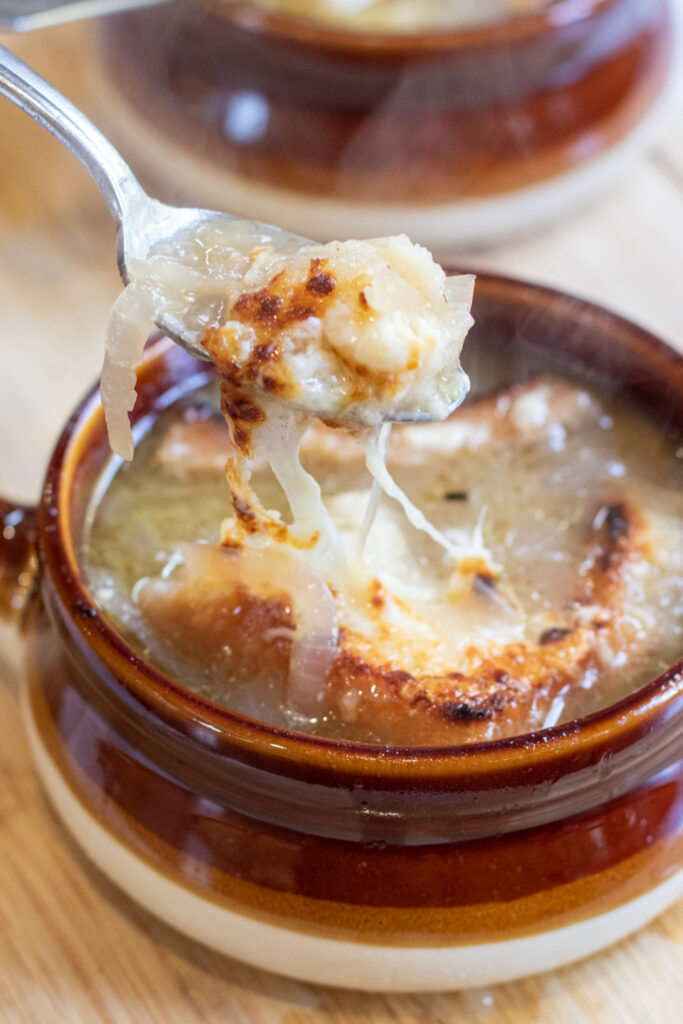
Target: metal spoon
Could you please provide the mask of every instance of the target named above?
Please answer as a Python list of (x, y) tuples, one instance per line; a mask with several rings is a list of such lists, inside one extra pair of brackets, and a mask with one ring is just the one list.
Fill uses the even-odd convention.
[[(108, 205), (117, 227), (117, 256), (119, 271), (124, 282), (128, 283), (127, 267), (132, 261), (145, 260), (155, 246), (185, 230), (200, 226), (210, 220), (228, 216), (211, 210), (173, 207), (152, 198), (145, 192), (117, 150), (80, 110), (22, 61), (0, 44), (0, 92), (44, 127), (78, 158), (93, 178)], [(160, 318), (156, 325), (193, 355), (208, 360), (205, 350), (175, 322)]]
[[(224, 219), (230, 215), (206, 209), (173, 207), (151, 198), (143, 189), (120, 154), (98, 129), (67, 99), (16, 56), (0, 44), (0, 92), (44, 127), (78, 158), (95, 181), (109, 207), (117, 227), (117, 254), (119, 271), (125, 284), (129, 283), (128, 268), (133, 261), (145, 261), (159, 244), (175, 238), (181, 233), (192, 231), (212, 220)], [(162, 314), (155, 322), (162, 331), (195, 357), (208, 361), (207, 353), (199, 342), (199, 335), (174, 318)], [(394, 411), (390, 418), (396, 422), (422, 422), (432, 418), (420, 410)], [(462, 389), (450, 407), (457, 408), (465, 393)]]

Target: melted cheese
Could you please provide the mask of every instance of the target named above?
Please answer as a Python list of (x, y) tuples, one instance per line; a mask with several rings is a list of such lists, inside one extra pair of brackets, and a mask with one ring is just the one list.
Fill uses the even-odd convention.
[[(242, 528), (233, 539), (241, 541), (254, 532), (276, 534), (301, 546), (312, 546), (314, 535), (333, 547), (337, 539), (320, 500), (319, 488), (303, 471), (297, 458), (300, 439), (314, 416), (361, 434), (370, 471), (384, 491), (401, 502), (410, 520), (449, 550), (451, 546), (404, 497), (387, 473), (380, 439), (382, 422), (401, 418), (442, 419), (464, 398), (469, 384), (459, 364), (460, 351), (469, 326), (473, 280), (469, 277), (448, 279), (423, 248), (404, 237), (313, 245), (284, 232), (220, 216), (195, 235), (161, 245), (147, 262), (130, 265), (131, 282), (113, 308), (102, 378), (102, 394), (112, 446), (123, 458), (131, 459), (133, 447), (126, 415), (134, 403), (134, 371), (152, 320), (162, 318), (205, 346), (220, 374), (235, 453), (229, 473), (236, 511), (242, 509)], [(249, 460), (255, 449), (270, 462), (289, 499), (296, 530), (285, 533), (277, 519), (265, 511), (249, 487)]]
[[(223, 523), (222, 542), (235, 556), (226, 566), (226, 581), (239, 579), (258, 593), (268, 576), (258, 566), (289, 560), (288, 584), (296, 619), (290, 666), (291, 704), (311, 711), (311, 664), (320, 664), (315, 652), (336, 646), (336, 621), (329, 618), (327, 640), (321, 638), (314, 614), (309, 614), (313, 593), (322, 607), (332, 605), (331, 584), (353, 606), (367, 602), (370, 577), (361, 553), (377, 511), (379, 489), (398, 502), (412, 525), (440, 545), (450, 560), (472, 553), (465, 537), (456, 542), (435, 528), (395, 483), (386, 469), (387, 419), (443, 419), (465, 396), (469, 383), (459, 364), (460, 351), (471, 322), (472, 277), (448, 279), (423, 247), (412, 245), (406, 237), (316, 245), (277, 230), (219, 216), (191, 237), (180, 237), (158, 247), (149, 260), (128, 267), (131, 281), (113, 309), (102, 379), (102, 395), (112, 446), (124, 459), (132, 458), (133, 448), (127, 417), (134, 400), (134, 370), (152, 320), (162, 320), (204, 347), (219, 373), (223, 407), (232, 440), (227, 469), (234, 515)], [(353, 431), (364, 448), (367, 468), (377, 484), (357, 536), (350, 542), (342, 537), (325, 507), (317, 481), (303, 469), (299, 452), (303, 435), (316, 417)], [(286, 524), (278, 512), (265, 508), (251, 486), (253, 459), (266, 460), (286, 495), (293, 522)], [(325, 673), (318, 672), (319, 700), (324, 689)]]

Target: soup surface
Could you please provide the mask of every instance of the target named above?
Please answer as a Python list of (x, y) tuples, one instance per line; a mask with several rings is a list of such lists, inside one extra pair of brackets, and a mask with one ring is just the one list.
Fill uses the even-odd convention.
[[(315, 675), (328, 608), (297, 560), (264, 562), (261, 554), (236, 576), (231, 549), (219, 545), (230, 533), (230, 495), (223, 468), (230, 452), (230, 437), (211, 386), (183, 399), (161, 414), (139, 445), (133, 464), (110, 461), (92, 503), (84, 553), (91, 590), (109, 617), (145, 655), (187, 687), (218, 703), (268, 722), (333, 737), (392, 744), (437, 744), (488, 739), (527, 731), (581, 715), (612, 702), (660, 673), (678, 658), (683, 644), (683, 454), (630, 407), (557, 377), (546, 377), (469, 401), (445, 423), (394, 426), (387, 463), (397, 483), (452, 547), (448, 550), (410, 522), (396, 501), (373, 491), (362, 448), (346, 433), (315, 425), (302, 441), (303, 463), (319, 483), (330, 518), (348, 546), (358, 545), (361, 569), (347, 586), (331, 585), (338, 618), (339, 648), (323, 697), (312, 709), (293, 704), (287, 689), (288, 664), (294, 657), (294, 623), (308, 622), (299, 669)], [(250, 482), (264, 506), (292, 519), (282, 490), (267, 465), (256, 459)]]
[(539, 11), (550, 6), (555, 0), (259, 0), (263, 6), (298, 16), (368, 31), (390, 31), (407, 32), (424, 30), (436, 27), (465, 27)]

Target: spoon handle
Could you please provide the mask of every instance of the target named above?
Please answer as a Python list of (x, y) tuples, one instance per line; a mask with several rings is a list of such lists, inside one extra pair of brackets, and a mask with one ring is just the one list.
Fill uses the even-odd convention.
[(120, 154), (88, 118), (58, 91), (4, 46), (0, 45), (0, 92), (44, 127), (78, 158), (91, 175), (101, 192), (118, 226), (132, 207), (148, 198)]
[(23, 32), (51, 27), (73, 21), (107, 15), (168, 2), (168, 0), (32, 0), (28, 3), (24, 0), (0, 0), (0, 30), (10, 29), (16, 32)]

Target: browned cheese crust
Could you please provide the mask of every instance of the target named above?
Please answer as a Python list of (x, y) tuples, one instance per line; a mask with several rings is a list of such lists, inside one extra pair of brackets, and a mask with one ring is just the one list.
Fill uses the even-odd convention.
[[(625, 498), (595, 512), (595, 520), (586, 525), (585, 547), (578, 562), (573, 599), (551, 615), (539, 636), (532, 641), (467, 648), (455, 671), (436, 676), (414, 675), (378, 661), (370, 640), (341, 629), (340, 651), (327, 680), (327, 706), (359, 732), (396, 745), (451, 744), (516, 735), (542, 725), (557, 695), (571, 695), (587, 677), (609, 666), (616, 653), (636, 643), (636, 629), (626, 607), (630, 574), (651, 557), (648, 526), (639, 510)], [(245, 589), (217, 594), (201, 578), (186, 579), (142, 608), (152, 625), (199, 665), (209, 665), (216, 681), (224, 673), (268, 677), (271, 689), (285, 701), (290, 647), (287, 631), (294, 626), (287, 594), (259, 599)], [(452, 418), (471, 428), (489, 424), (486, 437), (473, 430), (456, 436), (459, 448), (534, 442), (542, 430), (508, 416), (512, 401), (529, 393), (540, 384), (548, 388), (553, 420), (571, 428), (587, 412), (577, 388), (561, 381), (549, 380), (515, 387), (475, 403)], [(304, 447), (313, 460), (333, 454), (348, 463), (362, 457), (358, 446), (344, 435), (314, 429)], [(498, 588), (497, 581), (475, 562), (459, 568), (465, 586), (487, 597)], [(403, 429), (394, 440), (394, 456), (405, 463), (426, 453), (410, 446), (410, 428)], [(371, 596), (369, 612), (380, 620), (385, 597), (378, 582)], [(448, 443), (450, 424), (444, 424), (441, 443)]]
[[(582, 572), (578, 576), (575, 597), (570, 607), (542, 632), (535, 643), (513, 643), (483, 651), (472, 645), (465, 652), (465, 668), (445, 675), (415, 677), (405, 672), (386, 670), (344, 650), (332, 669), (329, 686), (336, 699), (358, 723), (381, 738), (399, 744), (448, 744), (498, 738), (523, 733), (542, 724), (557, 694), (575, 689), (592, 669), (600, 671), (613, 652), (632, 639), (633, 626), (623, 607), (628, 573), (634, 563), (649, 556), (648, 530), (637, 509), (625, 502), (608, 508), (601, 526), (588, 532)], [(345, 645), (356, 646), (346, 638)]]
[[(250, 427), (260, 419), (255, 412), (252, 396), (260, 391), (296, 404), (301, 388), (284, 356), (286, 348), (297, 348), (291, 336), (292, 329), (313, 318), (321, 319), (332, 304), (341, 299), (351, 309), (357, 321), (374, 316), (365, 296), (365, 288), (373, 281), (367, 273), (360, 273), (345, 281), (338, 281), (325, 258), (314, 258), (301, 270), (283, 269), (258, 291), (241, 295), (230, 308), (225, 326), (207, 330), (202, 338), (202, 344), (216, 367), (221, 383), (223, 410), (230, 418), (234, 441), (250, 455)], [(402, 381), (397, 375), (375, 371), (334, 349), (324, 334), (322, 339), (335, 379), (345, 382), (343, 408), (355, 405), (380, 394), (388, 399), (398, 391)], [(259, 339), (244, 359), (235, 359), (235, 323), (250, 328)], [(417, 352), (413, 363), (404, 368), (407, 372), (418, 367)]]
[[(483, 651), (472, 645), (466, 650), (464, 670), (437, 676), (415, 676), (375, 663), (358, 655), (359, 639), (342, 631), (339, 654), (328, 677), (328, 707), (381, 741), (407, 745), (459, 743), (508, 736), (528, 731), (528, 722), (540, 725), (558, 693), (578, 687), (590, 669), (600, 670), (611, 653), (632, 640), (633, 626), (623, 607), (628, 572), (635, 562), (648, 557), (648, 530), (637, 510), (625, 502), (609, 507), (600, 526), (588, 532), (583, 571), (577, 578), (576, 596), (570, 607), (532, 643), (514, 643)], [(294, 625), (287, 595), (259, 599), (244, 588), (222, 593), (200, 578), (193, 578), (143, 604), (144, 615), (185, 657), (210, 670), (216, 681), (234, 674), (268, 676), (270, 685), (285, 699), (290, 645), (287, 633)]]

